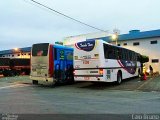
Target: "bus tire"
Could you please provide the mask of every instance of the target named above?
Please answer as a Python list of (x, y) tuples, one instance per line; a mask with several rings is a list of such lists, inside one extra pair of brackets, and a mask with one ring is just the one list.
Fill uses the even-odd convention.
[(32, 84), (37, 85), (38, 85), (38, 81), (36, 80), (32, 80)]
[(122, 75), (120, 71), (118, 71), (117, 75), (117, 79), (116, 84), (119, 85), (122, 83)]
[(142, 76), (141, 75), (141, 72), (139, 68), (138, 70), (138, 77)]

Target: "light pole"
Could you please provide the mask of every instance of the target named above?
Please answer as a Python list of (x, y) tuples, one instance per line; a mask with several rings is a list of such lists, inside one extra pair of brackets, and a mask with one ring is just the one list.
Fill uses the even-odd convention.
[(118, 34), (114, 34), (111, 36), (113, 41), (115, 41), (116, 46), (117, 45), (118, 39)]
[(118, 35), (120, 34), (120, 30), (115, 28), (113, 31), (113, 33), (111, 37), (114, 42), (115, 40), (116, 45), (118, 45), (118, 38), (119, 36)]
[(22, 58), (22, 53), (21, 49), (17, 48), (14, 48), (14, 52), (17, 53), (21, 54), (20, 55), (20, 58)]

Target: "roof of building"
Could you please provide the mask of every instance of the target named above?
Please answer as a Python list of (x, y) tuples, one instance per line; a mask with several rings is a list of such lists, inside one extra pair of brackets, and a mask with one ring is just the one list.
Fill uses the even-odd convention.
[[(129, 31), (129, 34), (122, 34), (118, 36), (118, 40), (122, 41), (127, 40), (129, 40), (142, 39), (149, 38), (160, 37), (160, 29), (157, 30), (147, 31), (140, 32), (140, 30), (133, 30)], [(108, 42), (113, 40), (110, 38), (112, 37), (108, 36), (107, 37), (93, 38), (96, 39), (103, 39), (103, 40)], [(86, 40), (90, 40), (92, 39), (88, 39)]]
[(19, 52), (30, 52), (31, 51), (31, 47), (27, 47), (23, 48), (18, 48), (18, 51), (17, 51), (14, 49), (12, 49), (0, 51), (0, 55), (9, 54), (11, 54)]

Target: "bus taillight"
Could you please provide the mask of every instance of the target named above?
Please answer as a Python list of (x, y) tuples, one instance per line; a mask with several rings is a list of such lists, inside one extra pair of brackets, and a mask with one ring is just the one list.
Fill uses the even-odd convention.
[(73, 75), (75, 75), (75, 70), (73, 70)]
[(103, 75), (103, 69), (99, 69), (99, 74)]
[(48, 74), (49, 72), (49, 77), (53, 77), (53, 71), (54, 73), (53, 64), (54, 66), (53, 57), (53, 45), (49, 45), (49, 67)]

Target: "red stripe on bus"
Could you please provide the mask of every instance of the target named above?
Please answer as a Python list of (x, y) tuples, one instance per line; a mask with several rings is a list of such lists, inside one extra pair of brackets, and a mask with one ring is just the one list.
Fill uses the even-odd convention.
[(54, 62), (53, 59), (53, 45), (49, 45), (49, 77), (53, 77), (54, 68), (53, 67)]
[(122, 64), (120, 60), (117, 60), (120, 66), (129, 73), (131, 74)]
[(76, 48), (81, 50), (77, 45), (75, 42), (75, 46)]
[(122, 68), (128, 72), (128, 71), (123, 65), (120, 60), (117, 60), (119, 64)]

